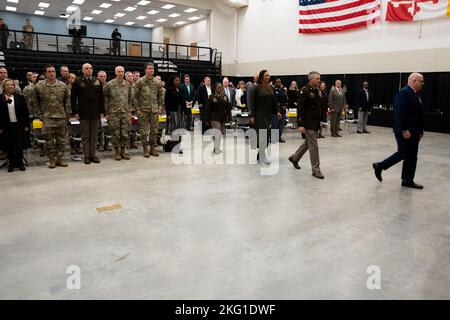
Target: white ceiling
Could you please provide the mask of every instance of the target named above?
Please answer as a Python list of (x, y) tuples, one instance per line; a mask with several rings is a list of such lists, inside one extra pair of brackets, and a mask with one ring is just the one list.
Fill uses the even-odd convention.
[[(170, 9), (162, 9), (163, 6), (172, 3), (161, 1), (147, 1), (148, 4), (138, 4), (142, 0), (86, 0), (79, 6), (81, 13), (81, 25), (85, 17), (90, 17), (93, 19), (84, 21), (103, 23), (108, 19), (114, 20), (113, 25), (126, 25), (127, 22), (135, 22), (130, 26), (139, 27), (148, 27), (153, 28), (159, 26), (169, 27), (174, 28), (201, 20), (205, 19), (209, 14), (209, 10), (192, 7), (177, 5)], [(43, 16), (52, 17), (61, 17), (61, 14), (67, 14), (66, 8), (74, 5), (75, 0), (4, 0), (0, 10), (6, 10), (6, 7), (15, 7), (17, 13), (34, 14), (36, 10), (45, 12)], [(39, 4), (43, 2), (49, 4), (48, 8), (39, 8)], [(126, 14), (122, 17), (115, 17), (116, 12)], [(127, 6), (137, 8), (132, 11), (126, 11)], [(198, 10), (188, 13), (184, 11), (192, 8)], [(101, 10), (102, 12), (98, 14), (93, 14), (92, 10)], [(100, 7), (104, 3), (111, 5), (107, 8)], [(164, 22), (158, 22), (157, 19), (168, 19)], [(148, 14), (152, 10), (159, 11), (154, 14)], [(168, 17), (172, 14), (180, 14), (176, 17)], [(182, 20), (184, 24), (174, 25)], [(197, 17), (197, 20), (190, 20), (190, 18)], [(135, 19), (141, 16), (146, 18), (140, 19)]]

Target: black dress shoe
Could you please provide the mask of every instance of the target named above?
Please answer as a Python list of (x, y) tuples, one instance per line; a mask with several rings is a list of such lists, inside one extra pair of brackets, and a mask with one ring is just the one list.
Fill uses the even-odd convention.
[(404, 181), (403, 180), (401, 185), (404, 187), (412, 188), (417, 189), (422, 189), (425, 188), (421, 185), (417, 184), (413, 181), (410, 182)]
[(383, 169), (380, 167), (379, 163), (373, 163), (373, 167), (376, 178), (381, 182), (382, 182), (382, 176), (381, 174)]
[(370, 134), (370, 132), (366, 130), (364, 131), (363, 132), (363, 133)]
[(24, 164), (22, 163), (20, 163), (19, 166), (20, 171), (25, 171), (26, 169)]
[(316, 172), (311, 175), (319, 179), (324, 179), (324, 178), (323, 174), (319, 172)]
[(91, 160), (93, 163), (100, 163), (100, 159), (99, 161), (98, 157), (92, 157)]
[(10, 165), (8, 167), (8, 172), (13, 172), (14, 170), (14, 166)]
[(320, 135), (319, 133), (318, 138), (324, 138), (326, 137), (321, 134)]
[(280, 138), (279, 143), (286, 143), (286, 141), (282, 139), (281, 140)]
[(362, 134), (363, 132), (358, 130), (357, 132), (358, 134)]
[(89, 158), (85, 158), (84, 161), (85, 164), (89, 165), (91, 163), (91, 159)]
[(288, 159), (293, 165), (295, 169), (300, 170), (301, 168), (298, 163), (298, 161), (295, 161), (292, 157), (292, 156), (288, 158)]

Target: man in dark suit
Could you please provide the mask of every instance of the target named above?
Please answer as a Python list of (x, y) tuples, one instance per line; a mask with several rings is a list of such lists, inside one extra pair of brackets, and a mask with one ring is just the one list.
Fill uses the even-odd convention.
[(198, 96), (198, 100), (200, 109), (200, 118), (202, 122), (202, 135), (208, 128), (205, 124), (205, 115), (204, 111), (207, 105), (209, 96), (213, 94), (213, 92), (211, 86), (211, 81), (210, 77), (206, 76), (204, 79), (204, 85), (199, 88), (197, 96)]
[(227, 97), (230, 102), (232, 110), (236, 105), (236, 101), (235, 98), (236, 92), (234, 88), (230, 87), (230, 83), (228, 78), (226, 77), (224, 77), (222, 82), (223, 88), (223, 94)]
[(93, 77), (93, 69), (91, 65), (87, 63), (82, 66), (83, 76), (76, 79), (72, 86), (71, 93), (71, 100), (72, 114), (78, 119), (80, 119), (80, 124), (85, 164), (90, 164), (91, 162), (100, 163), (100, 161), (96, 155), (96, 150), (97, 132), (100, 118), (103, 118), (105, 113), (104, 108), (103, 87), (97, 78)]
[(190, 77), (187, 73), (184, 76), (184, 82), (180, 87), (181, 92), (183, 97), (186, 102), (186, 128), (187, 130), (191, 130), (192, 120), (192, 108), (196, 100), (196, 96), (195, 94), (194, 87), (190, 82)]
[(394, 131), (398, 147), (398, 151), (383, 161), (373, 164), (375, 175), (380, 182), (382, 181), (381, 170), (387, 170), (392, 166), (403, 160), (402, 179), (402, 186), (417, 189), (423, 189), (423, 186), (415, 183), (414, 180), (416, 168), (419, 142), (424, 133), (424, 111), (422, 101), (418, 94), (424, 85), (424, 79), (422, 75), (418, 73), (412, 73), (408, 79), (408, 85), (400, 90), (395, 97), (394, 126)]
[(363, 83), (363, 88), (359, 91), (358, 100), (358, 126), (357, 133), (361, 134), (364, 133), (370, 133), (366, 128), (368, 120), (368, 115), (373, 105), (372, 96), (372, 92), (369, 91), (369, 84), (366, 80)]

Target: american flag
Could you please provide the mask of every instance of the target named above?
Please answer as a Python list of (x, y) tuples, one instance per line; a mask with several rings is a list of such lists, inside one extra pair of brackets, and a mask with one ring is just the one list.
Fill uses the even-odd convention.
[(300, 17), (299, 22), (299, 33), (316, 33), (342, 31), (364, 27), (380, 22), (380, 0), (299, 0), (300, 9), (299, 12)]

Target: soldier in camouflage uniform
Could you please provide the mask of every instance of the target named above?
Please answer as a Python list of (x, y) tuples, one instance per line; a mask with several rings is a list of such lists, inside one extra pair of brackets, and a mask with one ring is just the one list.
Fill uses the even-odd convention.
[[(141, 139), (143, 145), (144, 157), (148, 158), (150, 155), (157, 157), (160, 155), (156, 152), (159, 120), (159, 111), (162, 107), (164, 98), (161, 82), (154, 78), (154, 65), (151, 63), (146, 63), (145, 76), (138, 80), (135, 85), (134, 102), (139, 118), (139, 124)], [(150, 145), (151, 147), (149, 155), (147, 139), (149, 136), (149, 129), (150, 131)]]
[(45, 68), (46, 79), (37, 83), (34, 90), (36, 102), (35, 108), (36, 116), (44, 122), (44, 134), (46, 141), (46, 148), (49, 159), (49, 168), (53, 170), (56, 166), (67, 167), (67, 163), (63, 159), (64, 150), (67, 134), (67, 118), (70, 113), (68, 101), (68, 94), (66, 86), (63, 82), (56, 80), (56, 71), (54, 67), (50, 65)]
[[(29, 127), (33, 128), (32, 123), (34, 118), (37, 118), (36, 113), (36, 101), (34, 89), (37, 81), (38, 75), (37, 73), (32, 73), (30, 80), (30, 84), (27, 85), (23, 90), (23, 94), (27, 103), (30, 118), (31, 126)], [(40, 157), (44, 157), (46, 155), (45, 150), (45, 146), (43, 145), (39, 145), (40, 149)]]
[(115, 69), (116, 78), (108, 82), (104, 88), (104, 99), (106, 115), (112, 136), (112, 141), (115, 152), (115, 160), (119, 161), (123, 159), (126, 160), (131, 160), (126, 150), (128, 145), (128, 135), (130, 127), (131, 112), (134, 111), (132, 104), (132, 92), (130, 83), (124, 79), (124, 68), (118, 65)]

